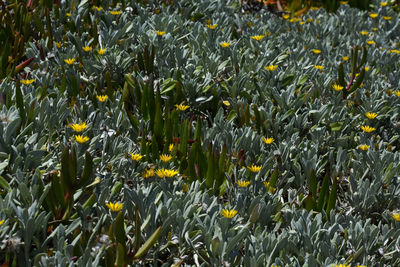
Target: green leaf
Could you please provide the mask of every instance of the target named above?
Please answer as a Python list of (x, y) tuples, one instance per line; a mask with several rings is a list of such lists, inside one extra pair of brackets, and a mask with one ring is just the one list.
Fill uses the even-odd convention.
[(323, 182), (321, 188), (320, 193), (318, 198), (317, 211), (322, 211), (323, 208), (325, 203), (325, 200), (328, 194), (329, 180), (328, 174), (326, 174), (323, 180)]
[(334, 122), (336, 123), (332, 123), (329, 125), (331, 129), (331, 131), (339, 131), (341, 130), (343, 126), (343, 122)]
[(88, 182), (92, 175), (93, 169), (93, 160), (91, 154), (87, 151), (85, 151), (85, 162), (84, 167), (79, 184), (79, 187), (81, 187), (85, 185)]
[(161, 225), (140, 248), (137, 252), (134, 257), (134, 259), (138, 259), (143, 257), (147, 252), (157, 241), (160, 235), (162, 229)]
[(124, 220), (123, 213), (124, 212), (120, 211), (117, 216), (114, 223), (114, 227), (113, 227), (115, 239), (125, 247), (126, 237), (126, 235), (124, 225)]
[(333, 178), (333, 183), (329, 197), (328, 204), (326, 211), (326, 212), (328, 215), (329, 216), (330, 211), (335, 208), (336, 201), (337, 195), (337, 179), (335, 178)]

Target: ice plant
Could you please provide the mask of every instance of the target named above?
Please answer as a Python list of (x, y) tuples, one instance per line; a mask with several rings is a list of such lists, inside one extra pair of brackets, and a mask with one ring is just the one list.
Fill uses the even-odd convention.
[(92, 48), (88, 46), (85, 46), (81, 48), (86, 52), (90, 52), (92, 49)]
[(250, 181), (240, 180), (239, 180), (235, 183), (237, 183), (239, 187), (247, 187), (250, 183)]
[(167, 33), (164, 31), (157, 31), (155, 32), (157, 36), (162, 36)]
[(163, 169), (164, 176), (170, 178), (178, 174), (179, 172), (177, 170), (169, 169)]
[(21, 83), (25, 85), (29, 85), (33, 83), (35, 80), (33, 79), (29, 79), (25, 80), (20, 80)]
[(371, 13), (370, 12), (369, 17), (373, 18), (377, 18), (378, 16), (378, 14), (376, 13)]
[(88, 141), (89, 141), (89, 137), (80, 135), (76, 135), (75, 138), (78, 143), (82, 144)]
[(311, 51), (315, 54), (319, 54), (322, 52), (320, 51), (322, 50), (314, 49)]
[(400, 214), (396, 212), (394, 212), (393, 211), (392, 216), (397, 222), (400, 222)]
[(375, 43), (375, 41), (371, 40), (367, 40), (367, 42), (366, 40), (367, 44), (371, 45)]
[(273, 70), (277, 69), (278, 65), (268, 65), (270, 66), (266, 66), (265, 69), (269, 71), (275, 71)]
[(110, 11), (108, 12), (112, 15), (118, 15), (122, 13), (122, 11)]
[(385, 16), (383, 17), (385, 21), (386, 19), (388, 21), (392, 19), (392, 17), (390, 16)]
[(212, 24), (214, 25), (208, 24), (206, 24), (206, 28), (207, 27), (210, 29), (214, 29), (219, 25), (217, 24)]
[(349, 57), (345, 56), (344, 56), (341, 58), (345, 61), (348, 61), (349, 59)]
[(251, 38), (258, 41), (262, 40), (265, 36), (263, 35), (254, 35), (256, 36), (251, 36)]
[(321, 65), (314, 65), (314, 68), (321, 71), (325, 68)]
[(162, 178), (166, 177), (165, 176), (164, 170), (166, 169), (157, 169), (155, 172), (158, 177)]
[(365, 116), (370, 119), (372, 119), (376, 118), (378, 114), (376, 113), (369, 112), (365, 113)]
[(223, 209), (221, 212), (222, 215), (226, 218), (232, 218), (236, 215), (238, 211), (236, 210), (230, 209), (232, 210), (227, 209)]
[(190, 106), (181, 104), (177, 105), (177, 103), (175, 106), (178, 110), (183, 111), (184, 111), (189, 108), (189, 107)]
[(400, 97), (400, 91), (396, 90), (395, 89), (394, 94), (398, 97)]
[(368, 145), (362, 144), (364, 145), (360, 145), (359, 148), (364, 151), (369, 149), (370, 146)]
[(361, 128), (364, 132), (369, 133), (375, 130), (377, 130), (373, 127), (363, 125), (362, 127), (361, 125)]
[(361, 33), (360, 31), (361, 35), (367, 35), (368, 33), (368, 31), (361, 31)]
[(87, 128), (87, 126), (86, 122), (82, 122), (84, 123), (76, 124), (71, 124), (70, 127), (76, 132), (81, 132)]
[(171, 155), (163, 154), (161, 156), (160, 154), (160, 159), (161, 161), (166, 162), (170, 161), (172, 158), (172, 156)]
[(69, 65), (73, 65), (71, 64), (75, 63), (76, 59), (72, 58), (68, 59), (66, 59), (63, 61)]
[(334, 86), (333, 84), (333, 88), (335, 91), (339, 91), (343, 90), (344, 87), (340, 85), (335, 84)]
[(100, 95), (96, 96), (99, 101), (101, 102), (105, 102), (108, 98), (108, 96), (106, 95)]
[(98, 10), (96, 11), (100, 11), (104, 8), (97, 6), (93, 6), (93, 9)]
[(154, 169), (147, 169), (142, 175), (143, 178), (149, 178), (154, 176), (155, 174)]
[(220, 46), (224, 48), (231, 46), (230, 45), (230, 43), (228, 42), (224, 42), (220, 43)]
[(256, 173), (260, 171), (262, 167), (263, 166), (259, 166), (252, 164), (254, 165), (248, 166), (247, 167), (251, 172)]
[(119, 202), (111, 203), (113, 202), (110, 202), (106, 203), (106, 206), (113, 212), (117, 212), (121, 210), (122, 210), (123, 206), (123, 204)]
[(97, 50), (97, 51), (99, 55), (104, 55), (106, 51), (106, 49), (104, 48), (100, 49)]
[(274, 142), (274, 138), (270, 137), (267, 138), (263, 137), (262, 136), (262, 141), (266, 144), (270, 144)]
[(142, 155), (138, 154), (134, 154), (130, 152), (130, 153), (132, 160), (136, 161), (140, 161), (143, 157)]

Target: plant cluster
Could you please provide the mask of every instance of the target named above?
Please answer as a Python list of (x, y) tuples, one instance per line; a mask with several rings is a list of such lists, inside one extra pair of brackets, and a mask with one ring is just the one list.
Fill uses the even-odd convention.
[[(1, 21), (0, 40), (3, 50), (0, 54), (0, 236), (1, 243), (0, 260), (4, 266), (126, 266), (130, 265), (191, 266), (400, 266), (400, 135), (399, 16), (387, 5), (376, 2), (371, 12), (354, 9), (343, 3), (335, 13), (327, 13), (322, 9), (313, 9), (302, 17), (286, 15), (281, 17), (263, 10), (255, 14), (241, 13), (241, 5), (235, 0), (173, 1), (106, 1), (71, 0), (67, 1), (39, 1), (11, 1), (3, 3), (0, 12), (10, 18), (17, 12), (34, 15)], [(3, 38), (13, 32), (14, 38)]]

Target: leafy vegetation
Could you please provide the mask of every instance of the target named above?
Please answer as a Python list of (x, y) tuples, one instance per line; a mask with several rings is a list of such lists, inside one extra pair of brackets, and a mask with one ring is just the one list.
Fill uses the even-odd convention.
[(391, 3), (374, 2), (371, 11), (361, 11), (343, 3), (334, 14), (315, 7), (301, 17), (286, 14), (281, 17), (264, 10), (257, 13), (243, 13), (239, 1), (101, 1), (65, 1), (3, 1), (1, 6), (0, 51), (0, 228), (1, 247), (0, 260), (4, 266), (120, 266), (135, 265), (178, 266), (183, 265), (210, 266), (226, 265), (269, 266), (400, 266), (400, 137), (399, 39), (400, 33), (399, 18)]

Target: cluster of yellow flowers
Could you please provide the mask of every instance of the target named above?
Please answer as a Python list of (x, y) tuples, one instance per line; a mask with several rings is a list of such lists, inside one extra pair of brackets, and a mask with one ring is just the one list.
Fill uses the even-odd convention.
[[(82, 123), (70, 124), (69, 127), (73, 129), (75, 132), (79, 133), (85, 130), (88, 126), (85, 121)], [(90, 140), (89, 137), (81, 135), (76, 135), (75, 138), (76, 142), (82, 144)]]

